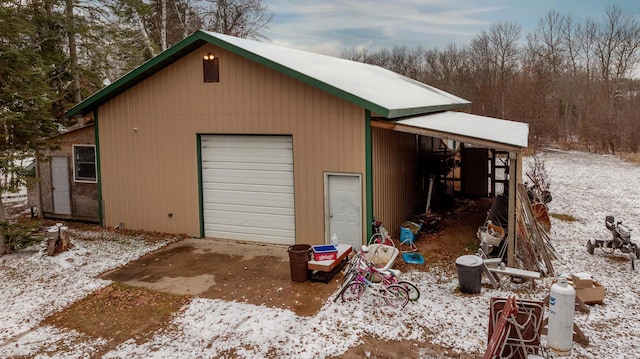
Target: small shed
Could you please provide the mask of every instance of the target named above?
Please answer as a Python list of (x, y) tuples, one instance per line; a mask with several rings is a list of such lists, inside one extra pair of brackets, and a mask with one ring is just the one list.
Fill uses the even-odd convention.
[(94, 222), (99, 222), (98, 180), (96, 162), (96, 151), (94, 129), (94, 124), (90, 122), (81, 124), (68, 128), (65, 132), (50, 139), (55, 144), (54, 148), (41, 156), (44, 160), (36, 160), (36, 182), (31, 185), (29, 191), (34, 191), (35, 202), (29, 206), (37, 206), (39, 215), (45, 218), (53, 218)]

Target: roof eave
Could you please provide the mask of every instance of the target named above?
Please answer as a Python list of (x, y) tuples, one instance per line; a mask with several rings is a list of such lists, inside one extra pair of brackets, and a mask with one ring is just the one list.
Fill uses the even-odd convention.
[[(470, 106), (471, 102), (462, 102), (453, 104), (441, 105), (422, 107), (390, 110), (385, 117), (389, 119), (395, 119), (399, 118), (412, 116), (432, 113), (453, 110), (457, 110), (468, 107)], [(381, 115), (384, 114), (376, 112)]]

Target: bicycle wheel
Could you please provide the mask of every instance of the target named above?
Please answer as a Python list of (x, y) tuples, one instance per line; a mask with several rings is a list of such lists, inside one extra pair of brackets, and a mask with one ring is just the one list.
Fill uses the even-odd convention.
[(343, 287), (354, 279), (355, 279), (357, 272), (355, 267), (351, 266), (348, 271), (344, 272), (344, 274), (342, 282), (341, 281), (340, 287)]
[(357, 273), (353, 269), (346, 273), (341, 284), (339, 288), (338, 294), (334, 297), (333, 301), (336, 303), (338, 298), (341, 298), (345, 290), (346, 290), (350, 283), (353, 283), (357, 275)]
[(409, 295), (408, 290), (404, 287), (400, 285), (394, 284), (395, 285), (390, 285), (385, 288), (385, 292), (383, 296), (386, 303), (391, 306), (398, 308), (402, 308), (408, 303), (409, 299)]
[(352, 301), (357, 300), (361, 297), (365, 290), (365, 288), (363, 284), (357, 281), (354, 281), (346, 285), (345, 287), (340, 295), (343, 302), (348, 301)]
[(409, 296), (409, 300), (414, 301), (418, 300), (420, 296), (420, 292), (416, 286), (412, 283), (407, 281), (400, 281), (396, 284), (403, 286), (406, 290), (407, 289)]

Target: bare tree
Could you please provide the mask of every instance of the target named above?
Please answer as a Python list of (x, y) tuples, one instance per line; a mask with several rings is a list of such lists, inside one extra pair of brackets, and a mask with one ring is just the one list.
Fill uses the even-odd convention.
[(206, 0), (199, 15), (203, 18), (206, 29), (212, 31), (244, 38), (261, 39), (267, 38), (261, 32), (269, 24), (273, 17), (273, 14), (268, 12), (268, 7), (260, 0)]
[(422, 59), (422, 70), (417, 79), (442, 89), (464, 97), (469, 94), (468, 85), (470, 78), (469, 52), (466, 48), (452, 43), (448, 43), (443, 50), (433, 49), (422, 51), (419, 55)]
[(496, 51), (499, 77), (500, 105), (500, 113), (502, 118), (507, 118), (505, 102), (505, 97), (508, 91), (507, 86), (508, 79), (512, 78), (518, 66), (518, 58), (520, 50), (518, 46), (518, 42), (521, 32), (521, 26), (516, 24), (503, 22), (491, 27), (491, 39)]
[(472, 40), (471, 45), (471, 61), (474, 66), (474, 71), (479, 78), (485, 77), (481, 82), (484, 82), (486, 88), (482, 91), (488, 91), (492, 96), (492, 101), (495, 108), (487, 114), (507, 118), (507, 112), (505, 98), (508, 91), (508, 83), (518, 68), (520, 51), (518, 44), (521, 33), (521, 27), (515, 24), (506, 22), (501, 22), (491, 26), (489, 32), (483, 31)]
[(533, 56), (540, 58), (545, 65), (550, 67), (551, 73), (558, 74), (564, 70), (565, 54), (566, 49), (562, 40), (565, 23), (564, 16), (554, 9), (546, 14), (543, 18), (539, 19), (537, 27), (535, 31), (527, 36), (528, 46), (529, 50)]
[(550, 130), (548, 134), (563, 141), (568, 141), (568, 134), (572, 132), (577, 116), (574, 110), (576, 105), (575, 78), (579, 61), (577, 57), (579, 48), (576, 43), (575, 28), (571, 15), (564, 15), (553, 9), (539, 20), (537, 28), (527, 36), (527, 50), (529, 59), (536, 69), (534, 74), (538, 82), (546, 83), (546, 110), (538, 120), (546, 123), (546, 127)]
[(340, 56), (342, 58), (350, 60), (364, 63), (368, 63), (369, 54), (369, 50), (365, 48), (358, 48), (352, 47), (354, 48), (343, 50)]
[[(640, 24), (636, 18), (630, 13), (622, 11), (618, 6), (614, 5), (607, 8), (605, 21), (598, 29), (598, 34), (595, 51), (599, 62), (600, 74), (603, 80), (608, 83), (612, 81), (615, 85), (623, 78), (629, 76), (639, 62), (640, 38)], [(617, 90), (612, 87), (612, 91)]]

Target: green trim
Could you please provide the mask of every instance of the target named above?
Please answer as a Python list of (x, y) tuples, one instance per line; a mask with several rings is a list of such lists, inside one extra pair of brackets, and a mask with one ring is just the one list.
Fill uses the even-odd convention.
[(393, 119), (401, 117), (406, 117), (429, 113), (460, 109), (465, 108), (471, 105), (470, 101), (465, 103), (461, 103), (445, 105), (433, 106), (414, 108), (401, 109), (395, 110), (390, 110), (386, 117), (389, 119)]
[(201, 135), (197, 133), (196, 137), (197, 153), (197, 165), (198, 187), (198, 194), (199, 216), (200, 238), (204, 238), (205, 235), (204, 230), (204, 221), (203, 190), (202, 164), (201, 138)]
[(71, 117), (84, 115), (122, 93), (189, 53), (207, 43), (214, 45), (267, 67), (352, 103), (372, 112), (387, 118), (393, 118), (466, 107), (470, 103), (459, 103), (447, 105), (404, 109), (389, 109), (350, 93), (330, 85), (322, 81), (299, 72), (225, 41), (218, 38), (210, 33), (199, 30), (170, 48), (148, 61), (111, 84), (98, 91), (82, 102), (78, 104), (65, 113), (65, 117)]
[(99, 136), (98, 113), (98, 107), (94, 111), (94, 128), (96, 164), (97, 189), (98, 199), (98, 208), (99, 224), (102, 228), (104, 226), (103, 209), (102, 183), (101, 176), (100, 146)]
[(366, 173), (365, 177), (366, 195), (366, 221), (367, 243), (373, 234), (371, 224), (373, 220), (373, 166), (372, 143), (371, 111), (365, 110), (365, 126), (364, 130), (365, 134), (365, 151)]

